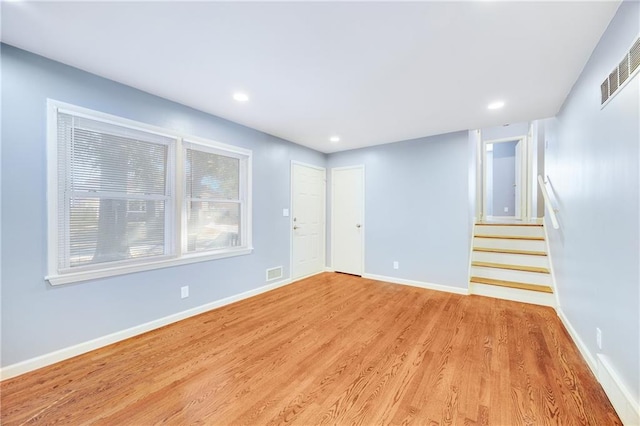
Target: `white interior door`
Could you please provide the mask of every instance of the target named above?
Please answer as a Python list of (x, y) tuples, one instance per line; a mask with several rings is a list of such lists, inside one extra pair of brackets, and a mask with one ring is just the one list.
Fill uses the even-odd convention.
[(325, 169), (293, 163), (292, 168), (292, 210), (291, 214), (292, 236), (292, 280), (324, 271), (325, 260)]
[(364, 237), (364, 166), (359, 166), (332, 169), (332, 266), (335, 271), (359, 275), (363, 275)]

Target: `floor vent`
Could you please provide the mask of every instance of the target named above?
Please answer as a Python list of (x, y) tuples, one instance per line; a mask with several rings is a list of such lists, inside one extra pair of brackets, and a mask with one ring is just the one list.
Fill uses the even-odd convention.
[(601, 85), (601, 105), (605, 105), (613, 96), (623, 88), (627, 81), (629, 81), (640, 69), (640, 37), (639, 37), (618, 65), (608, 76)]
[(283, 268), (284, 267), (280, 266), (279, 267), (271, 268), (266, 270), (266, 281), (271, 281), (277, 279), (282, 278), (283, 274)]

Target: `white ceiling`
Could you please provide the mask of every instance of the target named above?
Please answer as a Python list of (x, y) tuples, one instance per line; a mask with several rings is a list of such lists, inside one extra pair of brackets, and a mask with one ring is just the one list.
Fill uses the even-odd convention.
[[(324, 152), (332, 152), (448, 132), (555, 116), (617, 8), (620, 2), (477, 2), (280, 2), (187, 2), (85, 2), (57, 3), (6, 2), (2, 4), (2, 38), (4, 42), (163, 97)], [(250, 102), (238, 103), (232, 99), (233, 92), (242, 90), (249, 94)], [(485, 106), (495, 100), (505, 100), (506, 106), (502, 110), (490, 111)], [(336, 133), (342, 140), (332, 145), (328, 138)]]

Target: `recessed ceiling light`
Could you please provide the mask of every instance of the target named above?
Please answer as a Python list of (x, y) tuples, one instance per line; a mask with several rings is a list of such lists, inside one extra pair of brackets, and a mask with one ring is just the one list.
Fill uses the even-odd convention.
[(233, 99), (240, 102), (245, 102), (249, 100), (249, 98), (247, 94), (238, 92), (233, 95)]
[(340, 137), (338, 136), (333, 136), (329, 138), (330, 142), (331, 142), (335, 143), (340, 141)]
[(504, 107), (505, 103), (502, 101), (495, 101), (497, 102), (493, 102), (488, 105), (488, 109), (493, 109), (491, 110), (498, 109)]

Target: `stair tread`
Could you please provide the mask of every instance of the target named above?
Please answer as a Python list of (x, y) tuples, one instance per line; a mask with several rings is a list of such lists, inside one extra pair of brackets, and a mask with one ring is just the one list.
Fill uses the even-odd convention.
[(491, 248), (475, 247), (474, 246), (473, 251), (482, 252), (500, 253), (509, 254), (533, 255), (538, 256), (546, 256), (547, 252), (537, 251), (520, 250), (514, 249)]
[(478, 238), (502, 239), (510, 239), (525, 240), (540, 241), (544, 241), (544, 237), (542, 236), (517, 236), (505, 235), (485, 234), (476, 234), (475, 237)]
[(542, 224), (528, 223), (492, 223), (488, 222), (490, 223), (476, 223), (477, 226), (531, 226), (540, 227), (544, 226)]
[(493, 285), (524, 290), (534, 291), (548, 293), (553, 293), (553, 290), (548, 286), (532, 284), (518, 282), (502, 280), (480, 277), (473, 276), (469, 279), (471, 283)]
[(542, 267), (530, 266), (518, 265), (498, 263), (493, 262), (473, 261), (471, 266), (476, 266), (494, 268), (513, 270), (548, 274), (551, 272), (546, 268)]

